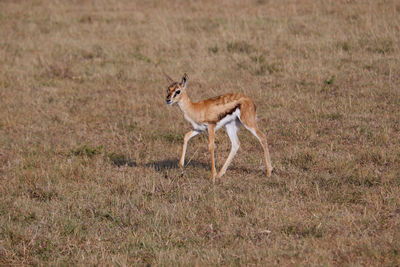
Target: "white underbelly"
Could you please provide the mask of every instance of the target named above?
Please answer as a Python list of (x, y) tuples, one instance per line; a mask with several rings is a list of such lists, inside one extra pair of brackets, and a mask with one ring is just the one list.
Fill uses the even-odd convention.
[[(215, 131), (216, 130), (217, 130), (229, 123), (238, 119), (239, 117), (240, 119), (240, 110), (238, 107), (233, 113), (226, 116), (219, 121), (217, 122)], [(191, 123), (194, 129), (195, 130), (200, 132), (202, 131), (206, 131), (208, 126), (208, 123), (198, 123), (193, 120), (188, 116), (185, 116), (185, 119)]]
[(206, 131), (207, 129), (208, 124), (206, 123), (200, 123), (200, 124), (191, 119), (190, 117), (185, 115), (185, 119), (191, 123), (194, 129), (195, 130), (200, 132), (202, 131)]
[(238, 107), (233, 113), (226, 116), (219, 121), (216, 126), (216, 130), (217, 130), (229, 123), (236, 120), (238, 118), (240, 118), (240, 110)]
[(198, 124), (194, 122), (192, 124), (193, 128), (197, 131), (206, 131), (207, 129), (208, 124), (207, 123), (199, 124)]

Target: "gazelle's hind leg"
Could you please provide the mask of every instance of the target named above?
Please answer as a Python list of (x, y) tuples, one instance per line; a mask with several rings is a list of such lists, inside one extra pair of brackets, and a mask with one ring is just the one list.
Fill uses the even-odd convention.
[(268, 177), (271, 176), (272, 170), (273, 169), (271, 163), (270, 156), (268, 148), (267, 140), (265, 136), (258, 128), (256, 121), (256, 116), (255, 107), (253, 103), (246, 102), (242, 106), (240, 117), (240, 120), (246, 129), (247, 129), (258, 139), (262, 146), (263, 147), (266, 166), (266, 173)]
[(230, 139), (231, 143), (231, 150), (223, 166), (217, 176), (218, 178), (224, 175), (227, 169), (238, 150), (240, 145), (239, 139), (238, 138), (237, 133), (239, 129), (240, 123), (237, 119), (225, 125), (226, 131)]

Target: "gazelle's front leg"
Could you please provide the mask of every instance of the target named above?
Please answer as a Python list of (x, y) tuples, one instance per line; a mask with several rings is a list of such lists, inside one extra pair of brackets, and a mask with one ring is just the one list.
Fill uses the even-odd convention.
[(214, 151), (215, 145), (214, 141), (215, 137), (215, 129), (216, 125), (214, 124), (209, 124), (208, 127), (209, 143), (208, 145), (211, 156), (211, 168), (212, 174), (211, 178), (213, 181), (213, 182), (215, 181), (216, 173), (215, 163), (214, 156)]
[(200, 133), (199, 132), (194, 130), (192, 130), (185, 134), (183, 147), (182, 149), (182, 153), (179, 164), (183, 169), (184, 165), (185, 155), (186, 154), (187, 144), (190, 139)]

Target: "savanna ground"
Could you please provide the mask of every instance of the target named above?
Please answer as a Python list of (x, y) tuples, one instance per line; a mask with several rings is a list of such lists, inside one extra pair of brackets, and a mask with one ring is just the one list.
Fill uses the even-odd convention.
[[(0, 1), (0, 265), (94, 264), (207, 265), (400, 265), (400, 5), (398, 1), (262, 1)], [(260, 128), (266, 133), (275, 170), (271, 178), (265, 177), (261, 147), (253, 136), (245, 130), (240, 131), (241, 148), (225, 176), (214, 184), (210, 182), (209, 154), (205, 135), (192, 139), (189, 144), (187, 158), (188, 165), (183, 175), (177, 165), (184, 133), (190, 128), (178, 108), (165, 106), (166, 83), (162, 69), (178, 80), (185, 71), (189, 74), (188, 91), (193, 101), (233, 91), (246, 93), (256, 103)], [(230, 151), (229, 139), (222, 129), (217, 134), (216, 162), (219, 169)]]

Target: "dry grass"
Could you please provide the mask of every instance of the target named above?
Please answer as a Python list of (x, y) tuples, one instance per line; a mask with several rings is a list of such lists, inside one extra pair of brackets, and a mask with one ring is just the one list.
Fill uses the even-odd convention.
[[(94, 264), (209, 265), (400, 265), (400, 4), (396, 0), (366, 1), (203, 1), (0, 1), (0, 265)], [(263, 164), (261, 148), (251, 134), (241, 131), (241, 148), (227, 174), (214, 185), (209, 181), (210, 169), (205, 136), (197, 137), (190, 143), (187, 156), (191, 161), (182, 178), (177, 164), (183, 136), (189, 127), (178, 110), (164, 105), (166, 83), (161, 73), (162, 68), (178, 79), (183, 72), (189, 73), (189, 89), (192, 99), (197, 100), (232, 91), (242, 92), (253, 98), (258, 108), (259, 125), (267, 134), (275, 173), (268, 180), (259, 166)], [(228, 137), (222, 131), (217, 134), (217, 166), (221, 166), (230, 149)]]

